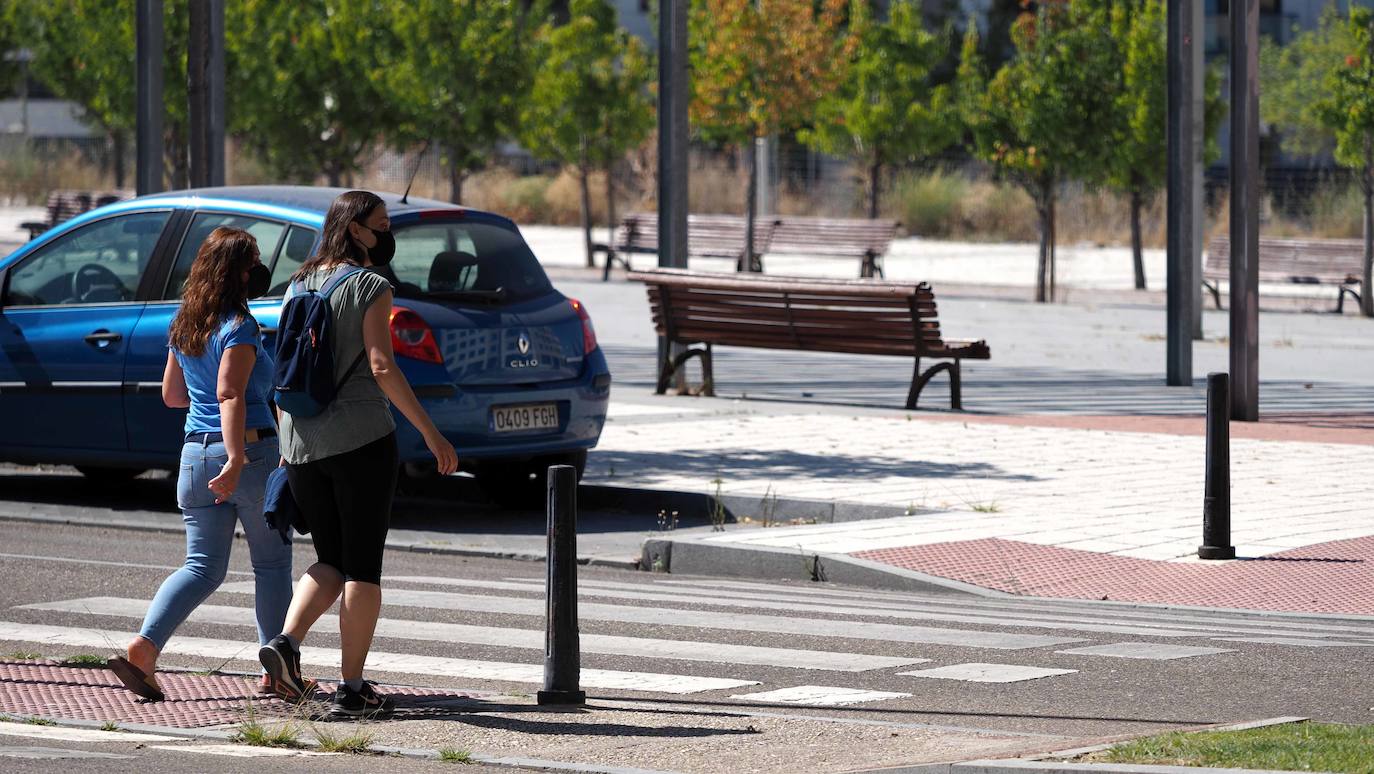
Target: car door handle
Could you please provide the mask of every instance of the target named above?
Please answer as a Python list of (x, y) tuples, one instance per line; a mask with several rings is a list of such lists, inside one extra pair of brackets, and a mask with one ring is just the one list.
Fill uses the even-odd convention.
[(122, 341), (122, 334), (116, 332), (104, 331), (96, 331), (84, 337), (84, 341), (95, 346), (104, 347), (111, 343)]

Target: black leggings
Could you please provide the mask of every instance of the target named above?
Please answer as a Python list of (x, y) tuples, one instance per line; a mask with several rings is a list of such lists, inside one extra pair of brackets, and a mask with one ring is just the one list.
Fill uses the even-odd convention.
[(383, 555), (398, 472), (398, 455), (395, 434), (391, 434), (352, 451), (299, 465), (288, 465), (288, 478), (292, 493), (310, 528), (318, 561), (335, 568), (348, 580), (380, 584)]

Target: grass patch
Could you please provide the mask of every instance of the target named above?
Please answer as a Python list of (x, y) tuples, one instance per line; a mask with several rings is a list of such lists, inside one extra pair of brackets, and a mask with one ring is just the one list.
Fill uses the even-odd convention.
[(318, 743), (318, 749), (325, 752), (333, 752), (353, 754), (369, 753), (371, 744), (375, 741), (375, 736), (371, 733), (358, 729), (347, 735), (336, 735), (326, 730), (315, 728), (315, 733)]
[(53, 726), (57, 725), (55, 721), (41, 717), (31, 717), (25, 720), (25, 723), (38, 726)]
[(476, 763), (469, 751), (450, 748), (442, 748), (438, 751), (440, 760), (446, 762), (466, 764), (472, 764)]
[(101, 730), (109, 732), (114, 732), (119, 731), (119, 726), (115, 722), (111, 721), (107, 721), (100, 726)]
[(42, 654), (36, 652), (22, 651), (17, 651), (6, 654), (4, 658), (7, 660), (26, 661), (42, 659)]
[(64, 666), (74, 666), (105, 667), (109, 664), (105, 657), (89, 654), (77, 654), (72, 656), (63, 658), (59, 663)]
[(240, 723), (237, 732), (231, 737), (231, 741), (252, 746), (291, 748), (301, 748), (298, 729), (292, 724), (287, 724), (275, 729), (266, 726), (251, 718)]
[(1000, 505), (994, 501), (995, 502), (975, 503), (971, 505), (972, 511), (983, 513), (997, 513), (1001, 511)]
[(1369, 753), (1374, 747), (1374, 725), (1346, 725), (1303, 722), (1245, 730), (1192, 733), (1175, 732), (1133, 741), (1083, 758), (1084, 761), (1173, 765), (1209, 766), (1296, 771), (1325, 771), (1349, 774), (1374, 774), (1374, 760)]

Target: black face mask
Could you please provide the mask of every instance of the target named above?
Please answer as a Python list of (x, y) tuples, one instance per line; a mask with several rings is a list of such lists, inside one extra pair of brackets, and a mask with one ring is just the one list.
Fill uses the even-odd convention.
[(366, 252), (370, 261), (375, 267), (383, 267), (390, 263), (394, 256), (396, 246), (394, 236), (390, 231), (378, 231), (365, 226), (361, 226), (373, 233), (377, 243)]
[(264, 265), (259, 263), (251, 267), (248, 272), (248, 278), (245, 288), (246, 298), (251, 299), (257, 298), (266, 294), (270, 288), (271, 271)]

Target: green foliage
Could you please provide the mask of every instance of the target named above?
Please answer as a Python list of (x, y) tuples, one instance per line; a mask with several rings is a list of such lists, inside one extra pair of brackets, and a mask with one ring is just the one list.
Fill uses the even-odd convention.
[(1161, 0), (1140, 0), (1112, 5), (1110, 13), (1112, 38), (1117, 42), (1121, 78), (1114, 100), (1114, 116), (1119, 122), (1114, 132), (1113, 150), (1102, 176), (1109, 185), (1120, 191), (1143, 193), (1154, 191), (1164, 184), (1166, 173), (1167, 110), (1165, 9)]
[(1341, 63), (1327, 72), (1323, 82), (1324, 95), (1314, 103), (1312, 111), (1319, 121), (1334, 133), (1336, 140), (1335, 155), (1338, 162), (1353, 169), (1368, 170), (1374, 166), (1374, 13), (1364, 7), (1352, 7), (1346, 27), (1348, 47)]
[(318, 749), (323, 752), (330, 752), (352, 754), (362, 754), (371, 752), (370, 748), (375, 739), (375, 735), (359, 728), (348, 734), (336, 734), (321, 728), (314, 728), (314, 732), (318, 742)]
[(298, 748), (302, 747), (299, 737), (299, 731), (295, 725), (289, 723), (273, 728), (264, 725), (251, 716), (240, 724), (230, 741), (251, 746)]
[(66, 666), (83, 666), (98, 667), (102, 668), (107, 666), (107, 658), (92, 654), (76, 654), (61, 659), (60, 664)]
[(952, 102), (952, 91), (947, 84), (934, 84), (933, 72), (948, 54), (948, 35), (936, 36), (924, 30), (921, 8), (910, 0), (900, 0), (891, 6), (886, 22), (875, 22), (864, 12), (851, 24), (858, 43), (840, 88), (819, 100), (816, 126), (799, 134), (802, 141), (826, 153), (857, 156), (870, 173), (871, 213), (877, 214), (876, 181), (883, 166), (894, 162), (923, 160), (939, 153), (957, 141), (960, 128)]
[(460, 201), (463, 177), (484, 165), (491, 148), (504, 137), (515, 133), (520, 106), (525, 102), (539, 57), (530, 42), (537, 24), (547, 15), (545, 3), (530, 4), (516, 0), (412, 0), (404, 4), (380, 3), (375, 0), (348, 0), (347, 5), (371, 9), (364, 12), (369, 24), (388, 24), (394, 30), (393, 47), (379, 51), (380, 56), (393, 51), (372, 74), (374, 81), (394, 98), (403, 117), (395, 140), (408, 142), (432, 140), (439, 143), (450, 171), (451, 199)]
[(21, 7), (21, 0), (0, 0), (0, 93), (7, 93), (17, 80), (21, 72), (21, 64), (8, 56), (17, 52), (26, 42), (28, 29), (24, 25), (27, 21)]
[(614, 8), (604, 0), (572, 0), (570, 21), (560, 26), (544, 26), (538, 36), (538, 57), (542, 62), (521, 115), (522, 137), (534, 155), (575, 165), (583, 175), (593, 168), (611, 165), (648, 136), (655, 120), (649, 87), (654, 77), (654, 64), (642, 43), (617, 25)]
[(969, 183), (960, 175), (939, 171), (924, 175), (904, 175), (898, 179), (893, 187), (892, 208), (908, 233), (927, 238), (947, 238), (954, 234), (958, 222), (962, 216), (962, 204), (969, 191)]
[(440, 761), (464, 764), (474, 764), (476, 761), (469, 751), (465, 750), (450, 748), (442, 748), (438, 751)]
[(1175, 732), (1129, 742), (1092, 756), (1092, 760), (1152, 764), (1214, 766), (1266, 770), (1347, 772), (1351, 774), (1374, 774), (1374, 758), (1368, 753), (1374, 745), (1374, 725), (1342, 725), (1306, 722), (1270, 726), (1240, 731), (1191, 733)]
[(366, 0), (241, 0), (226, 5), (226, 53), (230, 130), (239, 135), (276, 174), (287, 180), (310, 181), (323, 172), (335, 186), (361, 166), (363, 153), (381, 138), (395, 132), (402, 111), (394, 97), (378, 84), (378, 51), (393, 50), (398, 41), (387, 20), (389, 4)]
[(1346, 56), (1358, 50), (1350, 25), (1333, 4), (1324, 11), (1315, 29), (1296, 33), (1288, 45), (1279, 46), (1267, 38), (1262, 39), (1259, 60), (1260, 89), (1263, 96), (1259, 105), (1262, 121), (1280, 129), (1284, 149), (1297, 154), (1318, 155), (1334, 151), (1336, 140), (1333, 128), (1322, 119), (1314, 108), (1316, 104), (1333, 98), (1333, 84), (1327, 76), (1343, 66)]

